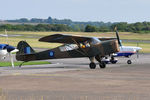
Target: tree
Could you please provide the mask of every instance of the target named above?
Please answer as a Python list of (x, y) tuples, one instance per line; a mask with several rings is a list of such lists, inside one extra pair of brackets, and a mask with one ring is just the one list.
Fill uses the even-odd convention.
[(87, 25), (85, 28), (85, 32), (97, 32), (98, 30), (95, 26)]
[(114, 31), (114, 28), (117, 27), (117, 31), (118, 30), (123, 32), (127, 30), (128, 23), (126, 22), (121, 22), (119, 23), (114, 24), (111, 26), (111, 30)]
[(99, 29), (100, 32), (109, 32), (110, 30), (110, 28), (105, 26), (101, 26)]

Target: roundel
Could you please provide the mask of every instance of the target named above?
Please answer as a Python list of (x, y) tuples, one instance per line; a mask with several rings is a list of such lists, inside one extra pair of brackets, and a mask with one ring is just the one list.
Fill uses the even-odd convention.
[(49, 54), (50, 57), (54, 57), (54, 51), (50, 51)]

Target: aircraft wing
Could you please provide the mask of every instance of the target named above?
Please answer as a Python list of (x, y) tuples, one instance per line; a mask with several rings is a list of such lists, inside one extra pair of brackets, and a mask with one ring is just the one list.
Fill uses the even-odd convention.
[(108, 37), (109, 38), (105, 37), (103, 38), (97, 38), (102, 41), (111, 40), (117, 39), (118, 38), (114, 38)]
[(76, 44), (76, 42), (79, 43), (85, 42), (86, 41), (91, 40), (91, 37), (76, 36), (69, 35), (57, 34), (53, 34), (55, 35), (51, 35), (40, 38), (39, 41), (44, 42), (57, 43), (61, 43), (72, 44)]

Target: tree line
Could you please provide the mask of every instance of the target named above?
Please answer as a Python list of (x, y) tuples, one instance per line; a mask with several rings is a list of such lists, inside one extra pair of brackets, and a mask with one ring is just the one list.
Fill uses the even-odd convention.
[(101, 21), (101, 22), (96, 21), (94, 22), (89, 21), (87, 22), (73, 21), (69, 19), (58, 19), (50, 17), (49, 17), (46, 19), (34, 18), (30, 19), (24, 18), (13, 20), (4, 20), (7, 22), (24, 23), (26, 23), (26, 24), (30, 23), (34, 23), (49, 24), (64, 24), (69, 26), (80, 25), (84, 25), (85, 26), (90, 25), (99, 27), (100, 26), (109, 26), (113, 24), (110, 22), (105, 23)]
[(23, 24), (14, 25), (10, 24), (3, 24), (5, 25), (0, 25), (0, 31), (2, 31), (6, 29), (6, 30), (11, 31), (72, 31), (72, 28), (66, 25), (60, 24), (39, 24), (37, 25)]
[(150, 22), (140, 22), (128, 24), (127, 22), (121, 22), (119, 23), (115, 23), (109, 26), (103, 25), (105, 26), (101, 26), (87, 25), (85, 26), (81, 24), (76, 24), (78, 25), (71, 26), (64, 24), (39, 24), (35, 25), (29, 24), (19, 24), (15, 25), (11, 24), (4, 24), (0, 25), (0, 31), (2, 31), (6, 29), (9, 31), (72, 31), (79, 32), (77, 31), (82, 32), (110, 32), (114, 31), (114, 28), (117, 27), (118, 31), (125, 32), (143, 33), (150, 33)]
[(98, 27), (102, 26), (109, 27), (113, 24), (110, 22), (105, 23), (101, 21), (99, 22), (100, 21), (90, 22), (92, 21), (85, 22), (77, 21), (73, 21), (69, 19), (58, 19), (50, 17), (49, 17), (46, 19), (34, 18), (30, 19), (24, 18), (13, 20), (4, 20), (4, 22), (8, 23), (27, 24), (62, 24), (67, 25), (73, 29), (73, 31), (84, 31), (86, 26), (89, 25)]
[(115, 23), (110, 26), (106, 27), (108, 26), (95, 27), (95, 26), (88, 25), (85, 27), (85, 31), (88, 32), (110, 32), (114, 31), (114, 28), (117, 27), (117, 30), (123, 32), (127, 32), (142, 33), (150, 33), (150, 22), (140, 22), (128, 24), (127, 22), (122, 22), (118, 23)]

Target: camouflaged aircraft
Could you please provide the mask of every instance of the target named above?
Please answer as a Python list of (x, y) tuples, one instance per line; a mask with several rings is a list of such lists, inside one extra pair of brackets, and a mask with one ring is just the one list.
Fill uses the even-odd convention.
[[(88, 66), (92, 69), (96, 69), (95, 58), (99, 63), (100, 68), (105, 68), (106, 66), (105, 62), (102, 61), (102, 59), (107, 55), (111, 55), (109, 54), (115, 53), (119, 51), (119, 47), (118, 42), (116, 38), (102, 38), (90, 37), (78, 36), (59, 34), (53, 34), (55, 35), (51, 35), (43, 37), (39, 39), (40, 42), (59, 43), (60, 43), (64, 44), (60, 46), (49, 50), (39, 52), (35, 52), (31, 46), (25, 41), (20, 41), (17, 46), (17, 49), (20, 51), (16, 53), (16, 59), (19, 61), (23, 61), (23, 63), (25, 62), (39, 60), (53, 59), (72, 58), (88, 57), (91, 62)], [(21, 67), (22, 63), (20, 66)]]

